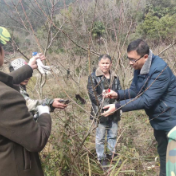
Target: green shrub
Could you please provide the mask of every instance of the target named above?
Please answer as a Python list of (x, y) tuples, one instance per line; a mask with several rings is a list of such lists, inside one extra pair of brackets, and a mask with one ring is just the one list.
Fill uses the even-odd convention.
[(97, 21), (96, 23), (95, 21), (92, 31), (92, 35), (94, 38), (98, 38), (102, 36), (105, 32), (105, 28), (103, 23), (99, 21)]
[(173, 16), (167, 15), (166, 15), (160, 18), (151, 13), (148, 13), (145, 18), (144, 22), (139, 25), (138, 25), (137, 29), (138, 33), (142, 35), (143, 38), (147, 38), (151, 40), (152, 41), (160, 41), (165, 42), (172, 41), (174, 38), (176, 23), (176, 15), (171, 15)]

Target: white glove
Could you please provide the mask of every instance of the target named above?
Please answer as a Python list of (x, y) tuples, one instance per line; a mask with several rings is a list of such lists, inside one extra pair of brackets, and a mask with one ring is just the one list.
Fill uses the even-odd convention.
[(46, 72), (51, 70), (50, 66), (45, 66), (40, 59), (37, 59), (37, 62), (38, 68), (41, 74), (45, 74)]
[(37, 106), (38, 111), (39, 115), (39, 116), (44, 113), (51, 114), (49, 113), (50, 109), (48, 106), (38, 105), (40, 106)]

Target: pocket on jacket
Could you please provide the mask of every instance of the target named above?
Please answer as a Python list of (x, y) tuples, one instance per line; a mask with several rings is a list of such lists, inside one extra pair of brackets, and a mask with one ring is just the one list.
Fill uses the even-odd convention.
[(23, 148), (23, 152), (24, 156), (23, 154), (24, 160), (24, 170), (32, 169), (31, 168), (31, 161), (30, 154), (27, 150)]
[(161, 100), (160, 101), (154, 110), (154, 113), (158, 113), (156, 114), (161, 113), (161, 114), (167, 112), (170, 108), (167, 104), (167, 103)]
[(30, 152), (29, 152), (21, 146), (17, 145), (19, 144), (14, 144), (14, 151), (15, 161), (17, 168), (17, 169), (20, 173), (22, 171), (31, 169), (31, 159)]

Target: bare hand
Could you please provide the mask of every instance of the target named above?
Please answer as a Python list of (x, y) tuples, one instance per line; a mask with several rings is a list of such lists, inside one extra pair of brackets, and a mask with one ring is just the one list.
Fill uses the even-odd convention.
[(60, 98), (55, 98), (53, 104), (51, 105), (55, 108), (61, 109), (65, 109), (67, 106), (67, 105), (59, 102)]
[(42, 60), (41, 61), (46, 59), (44, 55), (42, 53), (38, 53), (38, 54), (34, 56), (30, 59), (28, 64), (32, 69), (36, 69), (38, 67), (37, 64), (36, 60), (38, 59)]
[(111, 104), (104, 106), (103, 109), (107, 109), (108, 110), (103, 113), (101, 115), (106, 117), (114, 113), (116, 110), (115, 104)]
[(116, 92), (112, 90), (109, 91), (111, 92), (105, 91), (103, 94), (104, 98), (106, 98), (117, 99), (118, 97), (118, 96), (117, 92)]

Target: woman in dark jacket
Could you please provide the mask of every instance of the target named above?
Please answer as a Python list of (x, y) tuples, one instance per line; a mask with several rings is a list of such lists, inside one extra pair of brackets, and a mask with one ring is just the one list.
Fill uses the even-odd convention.
[(120, 111), (116, 111), (113, 115), (107, 116), (109, 117), (100, 116), (102, 107), (108, 104), (113, 104), (117, 102), (116, 100), (112, 99), (106, 99), (104, 100), (103, 96), (103, 92), (108, 90), (109, 89), (116, 91), (120, 90), (121, 88), (120, 84), (119, 79), (116, 74), (112, 71), (111, 72), (112, 61), (110, 56), (108, 55), (103, 55), (99, 57), (99, 61), (98, 68), (90, 75), (88, 79), (88, 83), (87, 87), (90, 99), (92, 104), (91, 119), (95, 119), (98, 123), (98, 126), (96, 130), (96, 150), (98, 159), (102, 165), (106, 165), (106, 155), (104, 151), (105, 139), (105, 135), (107, 131), (107, 144), (109, 152), (108, 153), (108, 158), (111, 158), (113, 153), (115, 152), (115, 148), (117, 136), (118, 122), (120, 119)]

